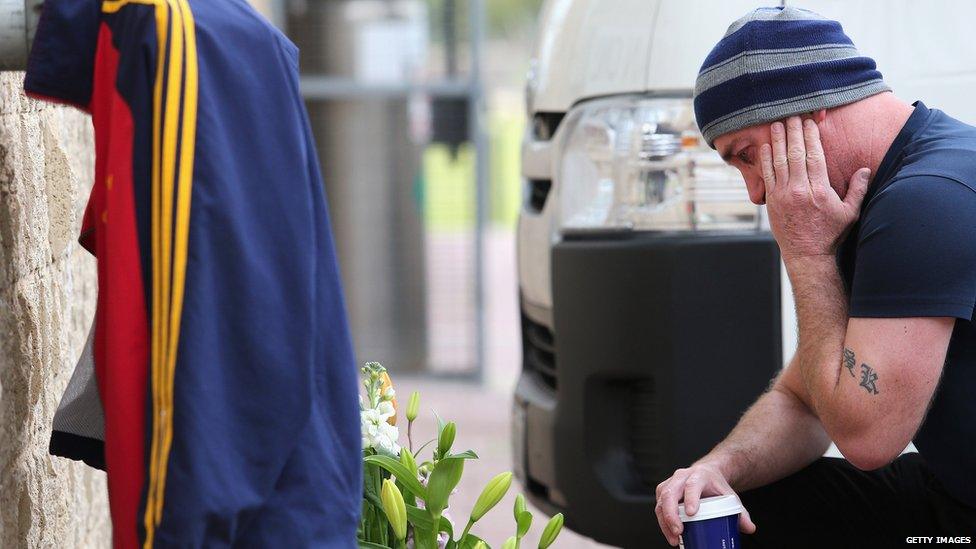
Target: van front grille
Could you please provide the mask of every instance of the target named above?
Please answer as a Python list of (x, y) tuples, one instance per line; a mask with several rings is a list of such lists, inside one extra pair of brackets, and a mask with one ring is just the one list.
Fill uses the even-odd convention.
[(657, 413), (657, 396), (653, 379), (643, 378), (632, 382), (630, 386), (630, 408), (628, 416), (630, 420), (630, 446), (631, 452), (638, 477), (648, 486), (654, 487), (664, 479), (662, 475), (666, 473), (663, 466), (664, 458), (662, 451), (661, 436), (662, 435)]
[(554, 338), (552, 331), (545, 326), (529, 319), (523, 313), (522, 318), (523, 362), (523, 368), (536, 374), (543, 384), (555, 390), (557, 386), (557, 372), (555, 355)]
[(528, 179), (528, 197), (529, 207), (535, 212), (541, 212), (544, 207), (551, 188), (551, 180), (545, 179)]

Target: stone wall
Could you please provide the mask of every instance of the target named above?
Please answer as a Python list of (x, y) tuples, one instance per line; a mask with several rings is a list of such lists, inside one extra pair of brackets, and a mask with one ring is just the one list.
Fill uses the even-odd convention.
[(0, 547), (7, 549), (22, 547), (99, 548), (110, 546), (110, 530), (104, 474), (77, 462), (51, 457), (47, 451), (52, 417), (85, 340), (93, 314), (97, 289), (94, 258), (75, 241), (93, 177), (93, 138), (89, 116), (75, 109), (30, 100), (22, 94), (23, 73), (0, 72)]

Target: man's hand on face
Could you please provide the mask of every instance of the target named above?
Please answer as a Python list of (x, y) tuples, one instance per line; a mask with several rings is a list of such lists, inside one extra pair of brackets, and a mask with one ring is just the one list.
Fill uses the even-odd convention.
[(829, 183), (824, 153), (816, 123), (809, 119), (802, 122), (799, 116), (789, 117), (785, 126), (779, 121), (771, 125), (772, 144), (763, 144), (759, 152), (766, 193), (766, 203), (771, 229), (779, 245), (784, 261), (801, 257), (834, 255), (843, 237), (856, 220), (870, 180), (870, 169), (862, 168), (852, 176), (845, 199), (841, 199)]

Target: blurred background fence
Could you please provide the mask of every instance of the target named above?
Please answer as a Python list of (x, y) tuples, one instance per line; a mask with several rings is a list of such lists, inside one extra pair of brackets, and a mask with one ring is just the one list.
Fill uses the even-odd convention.
[(339, 254), (358, 361), (380, 360), (395, 373), (425, 374), (441, 378), (486, 379), (490, 360), (513, 376), (517, 368), (517, 321), (513, 231), (521, 197), (519, 144), (524, 125), (522, 90), (540, 0), (262, 0), (257, 7), (301, 48), (302, 88), (317, 141)]

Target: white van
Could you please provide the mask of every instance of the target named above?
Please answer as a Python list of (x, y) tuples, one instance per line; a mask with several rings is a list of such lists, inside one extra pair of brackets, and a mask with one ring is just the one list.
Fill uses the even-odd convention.
[[(700, 140), (692, 112), (691, 93), (700, 64), (731, 22), (758, 5), (738, 0), (549, 0), (543, 5), (537, 42), (526, 91), (530, 122), (521, 153), (526, 190), (518, 227), (519, 286), (523, 334), (523, 369), (515, 395), (513, 425), (515, 470), (535, 504), (551, 512), (564, 512), (568, 527), (604, 543), (630, 547), (667, 546), (653, 517), (654, 487), (679, 467), (688, 465), (722, 439), (796, 349), (795, 319), (790, 290), (762, 209), (749, 203), (741, 177)], [(920, 99), (964, 121), (976, 124), (976, 44), (971, 35), (976, 2), (943, 0), (922, 3), (905, 0), (814, 0), (791, 3), (839, 21), (861, 52), (875, 59), (887, 83), (904, 100)]]

